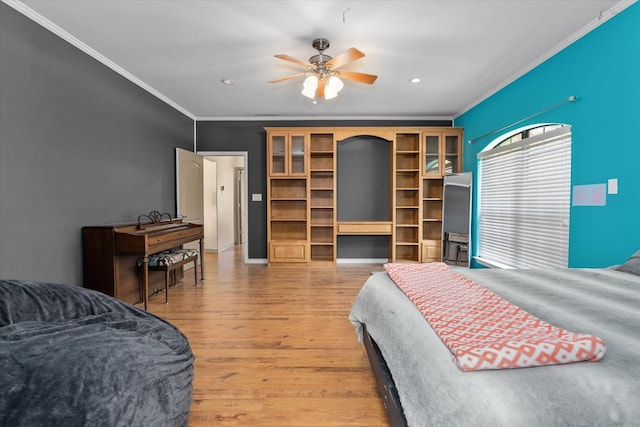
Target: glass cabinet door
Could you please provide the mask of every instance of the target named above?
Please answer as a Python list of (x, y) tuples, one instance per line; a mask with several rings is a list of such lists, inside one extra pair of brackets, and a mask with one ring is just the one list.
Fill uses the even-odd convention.
[(423, 174), (426, 176), (441, 176), (451, 173), (458, 173), (462, 172), (462, 132), (458, 129), (453, 130), (437, 131), (432, 132), (428, 131), (423, 133), (423, 157), (424, 161), (423, 168)]
[(291, 160), (290, 175), (302, 175), (306, 174), (305, 149), (305, 135), (291, 135)]
[(440, 136), (439, 132), (434, 134), (424, 134), (424, 157), (423, 174), (428, 175), (441, 175), (440, 158)]
[(444, 144), (445, 156), (444, 173), (457, 173), (461, 172), (461, 159), (460, 155), (461, 149), (460, 150), (461, 139), (458, 134), (448, 134), (444, 133)]
[(271, 175), (282, 175), (286, 174), (286, 139), (285, 135), (272, 135), (270, 143), (270, 171), (269, 171)]

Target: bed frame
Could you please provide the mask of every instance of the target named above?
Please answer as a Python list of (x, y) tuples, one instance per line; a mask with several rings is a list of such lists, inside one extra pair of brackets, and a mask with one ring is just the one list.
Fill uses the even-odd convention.
[(404, 413), (395, 384), (386, 362), (378, 346), (368, 333), (364, 325), (363, 341), (378, 387), (378, 391), (382, 399), (391, 427), (408, 427)]

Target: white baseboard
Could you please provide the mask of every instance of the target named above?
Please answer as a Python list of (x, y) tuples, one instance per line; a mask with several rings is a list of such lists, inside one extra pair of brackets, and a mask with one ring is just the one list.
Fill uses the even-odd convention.
[(338, 264), (383, 264), (388, 262), (388, 259), (370, 259), (348, 258), (344, 258), (342, 259), (337, 259), (336, 262)]

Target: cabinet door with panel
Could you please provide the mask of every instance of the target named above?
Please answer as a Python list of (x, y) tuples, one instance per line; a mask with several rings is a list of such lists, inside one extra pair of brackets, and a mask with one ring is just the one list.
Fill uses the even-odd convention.
[(306, 176), (307, 172), (307, 134), (304, 132), (284, 132), (282, 133), (268, 133), (268, 145), (267, 149), (268, 163), (268, 172), (270, 176)]
[(422, 135), (424, 159), (422, 171), (424, 176), (442, 176), (448, 173), (458, 173), (462, 171), (462, 128), (453, 128), (444, 130), (438, 129), (424, 131)]

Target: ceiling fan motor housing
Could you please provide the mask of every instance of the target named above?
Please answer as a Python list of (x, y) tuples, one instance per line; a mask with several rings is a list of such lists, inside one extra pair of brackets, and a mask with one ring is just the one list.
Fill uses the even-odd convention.
[(331, 56), (327, 55), (319, 54), (320, 55), (315, 55), (309, 58), (309, 62), (314, 65), (318, 67), (323, 67), (325, 63), (333, 59)]
[(318, 38), (313, 41), (312, 45), (315, 49), (319, 51), (319, 54), (309, 57), (309, 62), (315, 66), (320, 75), (319, 77), (323, 77), (325, 73), (324, 72), (326, 69), (325, 64), (333, 58), (328, 55), (324, 55), (323, 52), (325, 49), (329, 48), (330, 44), (328, 40), (323, 38)]
[(322, 38), (317, 38), (312, 42), (312, 46), (321, 53), (328, 48), (329, 48), (330, 44), (329, 40)]

